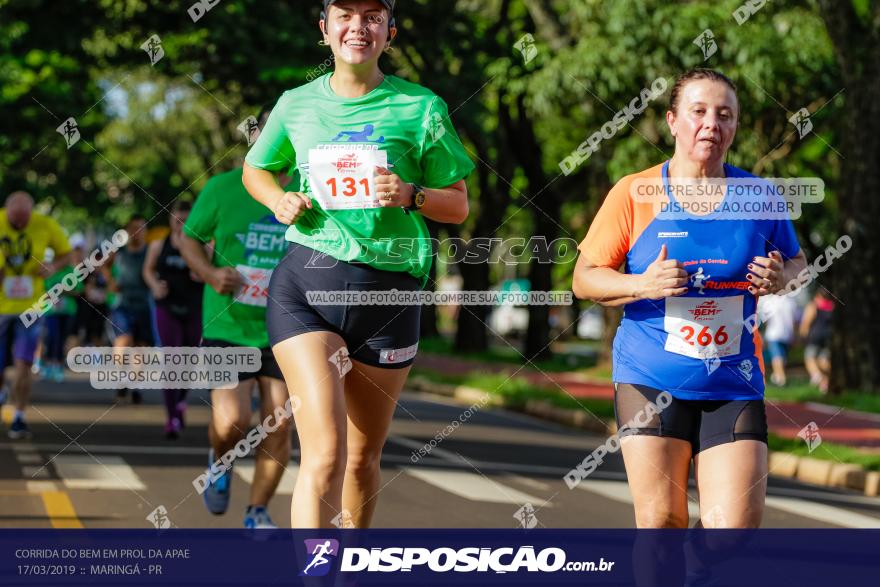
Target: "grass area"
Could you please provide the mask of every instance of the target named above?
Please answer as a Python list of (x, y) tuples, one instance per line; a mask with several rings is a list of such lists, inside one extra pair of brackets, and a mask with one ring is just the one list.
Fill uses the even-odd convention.
[[(486, 351), (474, 352), (463, 355), (454, 351), (452, 341), (443, 337), (433, 337), (420, 340), (419, 351), (446, 355), (450, 355), (472, 360), (502, 364), (521, 365), (526, 362), (518, 349), (509, 346), (493, 347)], [(587, 357), (575, 355), (555, 355), (549, 359), (536, 361), (528, 367), (537, 368), (546, 372), (561, 372), (577, 370), (595, 366), (595, 361)]]
[(771, 433), (768, 440), (770, 450), (779, 451), (802, 456), (807, 456), (818, 459), (859, 465), (869, 470), (880, 471), (880, 454), (863, 452), (853, 447), (827, 442), (822, 442), (811, 454), (804, 440), (799, 438), (793, 439), (786, 439)]
[(803, 402), (813, 402), (872, 413), (880, 413), (880, 395), (865, 393), (848, 392), (837, 396), (825, 395), (805, 381), (795, 381), (783, 388), (777, 387), (768, 383), (765, 394), (768, 399), (776, 401)]
[(452, 375), (416, 367), (411, 370), (412, 375), (425, 377), (435, 382), (473, 387), (504, 398), (505, 405), (514, 409), (523, 407), (528, 400), (544, 400), (558, 407), (585, 410), (603, 419), (613, 419), (614, 415), (612, 400), (600, 400), (589, 398), (574, 398), (557, 390), (537, 386), (520, 377), (511, 377), (502, 373), (490, 373), (477, 371), (466, 375)]
[(600, 366), (596, 366), (581, 370), (582, 374), (594, 380), (610, 383), (612, 382), (612, 370), (611, 366)]

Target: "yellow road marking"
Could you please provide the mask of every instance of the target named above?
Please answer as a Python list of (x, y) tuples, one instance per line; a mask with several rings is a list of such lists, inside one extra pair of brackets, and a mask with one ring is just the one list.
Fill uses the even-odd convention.
[(45, 508), (53, 528), (84, 528), (77, 516), (72, 503), (69, 498), (66, 492), (58, 491), (49, 491), (40, 493)]

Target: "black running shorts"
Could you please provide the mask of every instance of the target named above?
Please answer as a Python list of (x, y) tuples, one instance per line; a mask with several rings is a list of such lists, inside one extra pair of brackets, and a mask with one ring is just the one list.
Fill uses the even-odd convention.
[(646, 435), (681, 439), (691, 443), (693, 455), (718, 445), (748, 439), (767, 443), (768, 431), (764, 400), (684, 400), (668, 396), (660, 397), (662, 392), (649, 386), (615, 383), (615, 412), (620, 438), (632, 435)]
[(309, 332), (326, 331), (336, 333), (345, 341), (350, 358), (371, 366), (386, 368), (403, 368), (412, 364), (418, 347), (421, 309), (420, 304), (398, 305), (373, 303), (378, 297), (368, 303), (351, 303), (337, 296), (332, 299), (328, 296), (320, 303), (308, 297), (333, 292), (352, 292), (349, 297), (356, 297), (363, 302), (369, 292), (415, 292), (421, 289), (419, 281), (409, 273), (380, 270), (362, 263), (344, 262), (293, 242), (286, 255), (274, 271), (270, 280), (267, 310), (267, 325), (270, 341), (273, 346), (292, 337)]

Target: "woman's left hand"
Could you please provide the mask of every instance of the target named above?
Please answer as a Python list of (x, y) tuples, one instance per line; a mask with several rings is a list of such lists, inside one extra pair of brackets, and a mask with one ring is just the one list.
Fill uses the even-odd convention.
[(402, 207), (406, 208), (412, 204), (413, 190), (412, 185), (402, 181), (400, 177), (385, 168), (377, 167), (376, 170), (377, 174), (374, 179), (374, 183), (376, 194), (380, 207)]
[(781, 254), (777, 251), (771, 251), (768, 257), (754, 257), (753, 262), (747, 265), (750, 272), (746, 276), (748, 280), (752, 285), (748, 288), (749, 292), (759, 296), (775, 294), (783, 290), (785, 286), (784, 275), (784, 263)]

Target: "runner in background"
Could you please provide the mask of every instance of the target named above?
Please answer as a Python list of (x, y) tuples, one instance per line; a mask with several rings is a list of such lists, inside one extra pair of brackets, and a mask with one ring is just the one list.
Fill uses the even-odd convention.
[[(0, 422), (2, 422), (2, 410), (9, 397), (9, 393), (8, 384), (4, 382), (3, 371), (0, 369)], [(6, 344), (0, 345), (0, 365), (6, 365), (11, 364), (12, 360), (11, 340), (7, 340)], [(0, 246), (0, 283), (1, 285), (5, 274), (5, 258), (3, 248)]]
[[(116, 251), (102, 268), (112, 291), (116, 293), (116, 304), (111, 311), (109, 319), (113, 334), (113, 346), (116, 351), (135, 346), (152, 346), (154, 342), (153, 320), (150, 311), (149, 290), (143, 278), (143, 268), (146, 257), (147, 247), (145, 236), (146, 230), (146, 219), (139, 215), (134, 215), (125, 226), (129, 239), (125, 247)], [(139, 404), (142, 400), (141, 390), (132, 390), (132, 403)], [(117, 391), (117, 398), (125, 398), (127, 391), (124, 387)]]
[[(58, 382), (64, 382), (65, 356), (65, 349), (68, 338), (74, 331), (77, 308), (76, 298), (83, 289), (82, 283), (78, 283), (74, 289), (63, 291), (58, 301), (47, 313), (44, 320), (44, 328), (41, 354), (37, 371), (46, 379)], [(74, 267), (83, 260), (82, 246), (74, 246), (71, 253), (72, 258), (70, 263), (46, 279), (45, 286), (47, 290), (62, 282), (65, 277), (74, 273)], [(71, 241), (72, 245), (78, 244)]]
[(786, 295), (772, 295), (760, 298), (758, 309), (764, 324), (764, 337), (771, 362), (771, 382), (777, 386), (785, 386), (787, 382), (786, 367), (788, 353), (797, 333), (798, 316), (799, 310), (798, 305), (793, 297)]
[[(252, 196), (274, 212), (276, 219), (290, 226), (285, 236), (293, 244), (270, 280), (268, 323), (273, 351), (300, 406), (295, 415), (302, 457), (290, 513), (294, 528), (330, 527), (340, 515), (359, 527), (369, 527), (376, 506), (381, 456), (395, 408), (418, 348), (421, 305), (378, 301), (373, 305), (313, 305), (308, 295), (330, 291), (391, 292), (419, 293), (428, 277), (433, 259), (425, 218), (447, 223), (463, 223), (469, 211), (465, 179), (474, 167), (457, 135), (444, 100), (426, 88), (380, 71), (379, 59), (397, 34), (391, 0), (324, 1), (320, 25), (323, 42), (333, 51), (334, 71), (283, 94), (246, 159), (244, 181)], [(277, 183), (275, 173), (294, 164), (307, 174), (288, 191)]]
[(106, 275), (103, 270), (97, 270), (89, 274), (84, 281), (82, 294), (77, 299), (76, 333), (81, 346), (104, 346), (108, 341), (108, 319), (111, 296)]
[(830, 371), (831, 371), (830, 352), (831, 324), (834, 302), (828, 297), (820, 286), (815, 293), (813, 299), (805, 308), (800, 327), (800, 335), (805, 342), (804, 359), (806, 368), (810, 376), (810, 382), (825, 394), (828, 390)]
[[(282, 374), (271, 352), (266, 324), (266, 290), (270, 276), (288, 248), (283, 236), (285, 227), (277, 221), (269, 210), (251, 198), (242, 186), (242, 168), (214, 176), (200, 193), (183, 228), (180, 250), (188, 265), (209, 286), (204, 288), (202, 345), (208, 347), (252, 347), (262, 350), (261, 368), (255, 372), (239, 374), (239, 385), (232, 389), (214, 389), (211, 393), (212, 412), (209, 433), (208, 475), (213, 478), (203, 493), (204, 503), (210, 512), (217, 515), (225, 513), (229, 506), (233, 476), (230, 468), (225, 470), (216, 466), (218, 459), (232, 449), (251, 429), (252, 409), (251, 400), (255, 382), (260, 395), (260, 421), (264, 422), (277, 409), (284, 409), (289, 396)], [(244, 522), (246, 528), (275, 528), (266, 508), (277, 488), (290, 457), (290, 417), (276, 423), (278, 427), (261, 442), (256, 450), (254, 476)], [(258, 117), (260, 126), (264, 125), (269, 109), (265, 108)], [(212, 242), (214, 247), (209, 256), (205, 245)], [(282, 175), (281, 180), (286, 184), (290, 179)]]
[[(26, 326), (21, 316), (27, 310), (31, 309), (45, 291), (45, 279), (67, 264), (70, 258), (70, 245), (64, 232), (55, 220), (33, 211), (34, 201), (28, 193), (18, 191), (13, 193), (7, 198), (4, 209), (0, 213), (0, 255), (3, 259), (2, 295), (0, 299), (0, 388), (2, 390), (7, 359), (11, 358), (15, 368), (11, 389), (15, 412), (8, 432), (9, 438), (16, 439), (30, 437), (30, 430), (25, 419), (25, 411), (29, 403), (32, 381), (31, 369), (40, 331), (40, 318)], [(53, 249), (55, 259), (49, 264), (42, 263), (47, 249)], [(11, 353), (4, 352), (11, 344)]]
[[(164, 347), (198, 347), (201, 341), (203, 281), (189, 269), (179, 251), (182, 228), (188, 217), (192, 206), (187, 202), (176, 202), (169, 214), (170, 235), (149, 245), (143, 270), (143, 277), (151, 292), (158, 345)], [(164, 396), (167, 417), (165, 429), (166, 438), (176, 440), (185, 424), (186, 389), (165, 389)]]

